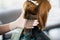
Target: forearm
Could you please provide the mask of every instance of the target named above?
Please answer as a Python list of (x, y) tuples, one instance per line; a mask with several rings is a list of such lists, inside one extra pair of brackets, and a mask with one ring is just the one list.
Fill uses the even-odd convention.
[[(4, 34), (5, 33), (13, 30), (17, 28), (23, 29), (23, 26), (22, 28), (20, 24), (22, 24), (18, 21), (16, 21), (6, 24), (0, 25), (0, 34)], [(18, 28), (18, 26), (19, 26), (19, 27)]]
[(6, 32), (10, 31), (9, 26), (9, 24), (4, 24), (6, 25), (0, 25), (0, 34), (6, 33)]
[(7, 24), (0, 25), (0, 34), (4, 34), (5, 33), (13, 30), (18, 28), (21, 29), (22, 32), (23, 28), (21, 25), (18, 24), (22, 24), (18, 22), (20, 21), (15, 21)]

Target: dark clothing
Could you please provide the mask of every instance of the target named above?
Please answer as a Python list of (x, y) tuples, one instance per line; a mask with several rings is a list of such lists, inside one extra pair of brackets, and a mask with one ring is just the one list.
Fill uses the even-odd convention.
[(36, 27), (31, 30), (33, 31), (26, 31), (26, 33), (21, 35), (20, 40), (50, 40), (43, 32)]

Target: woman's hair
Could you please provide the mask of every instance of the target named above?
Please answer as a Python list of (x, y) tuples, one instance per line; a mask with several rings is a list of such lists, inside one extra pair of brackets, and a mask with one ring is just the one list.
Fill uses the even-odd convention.
[(48, 13), (51, 8), (51, 6), (49, 2), (49, 1), (46, 0), (45, 2), (45, 0), (41, 1), (42, 0), (37, 0), (35, 1), (40, 2), (38, 6), (37, 6), (31, 2), (30, 1), (26, 1), (24, 4), (24, 8), (25, 12), (24, 18), (28, 20), (33, 20), (37, 19), (39, 23), (37, 26), (38, 27), (40, 28), (38, 29), (44, 29), (45, 27), (45, 26), (47, 19)]

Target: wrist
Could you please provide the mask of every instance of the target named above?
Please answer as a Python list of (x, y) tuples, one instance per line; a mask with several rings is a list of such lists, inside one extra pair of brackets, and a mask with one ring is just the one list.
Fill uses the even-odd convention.
[(19, 29), (19, 28), (22, 29), (24, 28), (24, 26), (20, 24), (21, 23), (14, 21), (16, 22), (13, 22), (9, 23), (9, 28), (10, 30)]
[(17, 26), (15, 22), (11, 22), (10, 24), (9, 22), (9, 29), (12, 30), (16, 29), (17, 27)]

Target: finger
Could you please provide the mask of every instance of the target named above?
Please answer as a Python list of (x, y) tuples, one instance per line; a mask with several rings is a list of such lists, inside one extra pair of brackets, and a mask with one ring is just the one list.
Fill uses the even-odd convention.
[(38, 22), (38, 20), (33, 20), (36, 21)]
[(39, 20), (34, 20), (34, 24), (39, 24), (38, 21)]
[(37, 26), (39, 24), (38, 21), (34, 21), (33, 26)]
[(24, 28), (29, 29), (33, 28), (35, 27), (26, 27)]
[(33, 26), (37, 26), (37, 24), (33, 24)]

